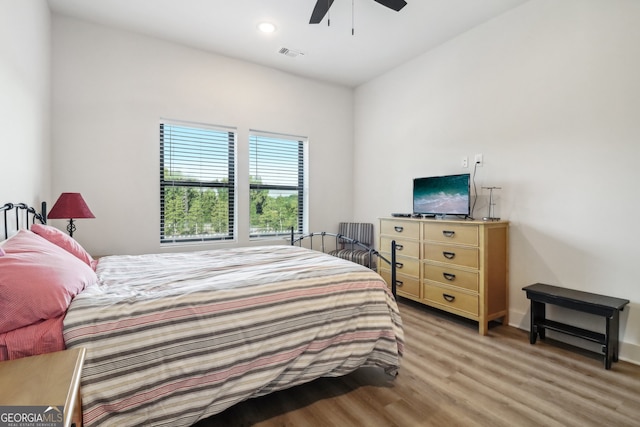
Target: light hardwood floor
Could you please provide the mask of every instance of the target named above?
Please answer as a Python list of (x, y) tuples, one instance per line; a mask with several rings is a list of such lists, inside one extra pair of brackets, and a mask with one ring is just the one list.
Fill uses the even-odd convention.
[(640, 366), (621, 361), (613, 364), (612, 370), (605, 370), (600, 357), (550, 340), (529, 345), (528, 332), (513, 327), (496, 324), (490, 328), (488, 337), (477, 334), (477, 324), (401, 299), (400, 306), (405, 332), (406, 350), (398, 378), (392, 379), (378, 369), (362, 368), (343, 378), (323, 378), (308, 384), (241, 403), (220, 414), (199, 422), (196, 427), (231, 426), (474, 426), (508, 427), (521, 426), (640, 426)]

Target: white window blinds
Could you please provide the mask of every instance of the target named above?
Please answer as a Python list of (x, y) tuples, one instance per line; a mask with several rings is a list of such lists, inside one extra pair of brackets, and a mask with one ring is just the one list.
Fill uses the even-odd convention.
[(160, 237), (161, 242), (213, 240), (234, 239), (235, 157), (236, 134), (233, 128), (218, 128), (205, 125), (165, 121), (160, 124), (160, 220), (161, 224)]
[(291, 233), (292, 228), (297, 233), (304, 231), (304, 219), (306, 211), (305, 202), (305, 179), (306, 138), (275, 134), (270, 134), (251, 131), (249, 139), (250, 171), (250, 231), (251, 237), (271, 236)]

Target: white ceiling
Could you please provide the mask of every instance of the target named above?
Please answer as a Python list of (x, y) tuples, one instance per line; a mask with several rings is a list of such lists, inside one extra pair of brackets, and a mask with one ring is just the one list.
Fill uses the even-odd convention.
[[(90, 21), (129, 30), (278, 69), (295, 74), (353, 87), (363, 83), (449, 40), (490, 19), (524, 3), (529, 0), (407, 0), (407, 5), (398, 13), (371, 0), (336, 0), (330, 10), (330, 27), (326, 17), (319, 25), (308, 24), (316, 0), (47, 0), (52, 11)], [(256, 27), (263, 21), (269, 21), (277, 25), (277, 32), (270, 34), (260, 33)], [(282, 47), (305, 54), (293, 58), (279, 53)]]

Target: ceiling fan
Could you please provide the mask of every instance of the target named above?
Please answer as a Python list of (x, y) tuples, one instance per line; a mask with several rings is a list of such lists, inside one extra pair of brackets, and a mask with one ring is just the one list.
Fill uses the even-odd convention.
[[(309, 22), (311, 24), (317, 24), (321, 22), (331, 6), (334, 0), (317, 0)], [(391, 9), (396, 11), (400, 11), (407, 3), (403, 0), (373, 0), (378, 3)]]

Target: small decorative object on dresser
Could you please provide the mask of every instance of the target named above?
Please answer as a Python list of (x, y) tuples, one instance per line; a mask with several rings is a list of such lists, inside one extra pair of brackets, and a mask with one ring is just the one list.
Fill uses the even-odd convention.
[[(477, 321), (480, 334), (486, 335), (489, 321), (501, 318), (504, 325), (508, 323), (508, 221), (476, 221), (382, 218), (380, 222), (380, 248), (387, 248), (391, 239), (396, 241), (397, 295)], [(380, 273), (390, 284), (390, 274), (385, 265), (380, 265)]]

